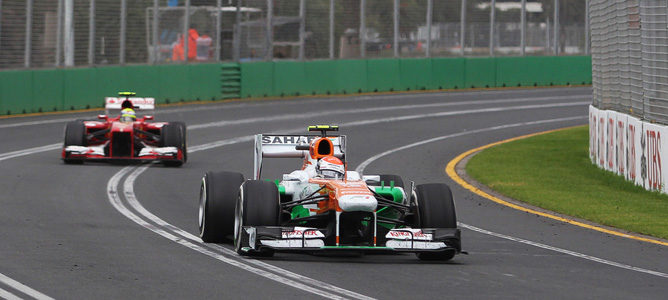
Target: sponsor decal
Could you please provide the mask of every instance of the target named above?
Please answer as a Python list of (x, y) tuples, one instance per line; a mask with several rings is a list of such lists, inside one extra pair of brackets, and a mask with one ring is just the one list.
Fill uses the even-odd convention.
[(646, 130), (647, 150), (647, 159), (649, 160), (647, 163), (647, 177), (650, 189), (655, 190), (662, 190), (661, 157), (661, 146), (660, 148), (661, 138), (659, 130), (650, 130)]
[(597, 125), (595, 113), (591, 112), (590, 111), (589, 130), (589, 141), (590, 159), (592, 159), (595, 163), (596, 149), (596, 123)]
[(262, 135), (262, 144), (309, 144), (315, 139), (320, 138), (317, 136), (280, 136)]
[(606, 152), (606, 156), (608, 164), (608, 169), (614, 171), (614, 157), (613, 159), (614, 151), (614, 131), (613, 131), (615, 127), (613, 118), (608, 118), (607, 131)]
[(386, 234), (386, 238), (390, 239), (394, 239), (409, 240), (412, 238), (414, 240), (432, 240), (432, 234), (425, 233), (420, 229), (400, 229), (398, 230), (391, 230)]
[(313, 228), (298, 227), (294, 227), (293, 231), (286, 231), (282, 232), (282, 238), (286, 239), (297, 238), (311, 238), (324, 237), (324, 235), (319, 231)]
[(635, 141), (636, 133), (636, 127), (632, 124), (628, 124), (627, 131), (627, 146), (630, 148), (626, 152), (626, 156), (628, 168), (628, 175), (629, 179), (635, 182), (636, 178), (636, 145)]
[(627, 161), (624, 157), (623, 153), (625, 148), (624, 145), (624, 121), (618, 121), (616, 130), (617, 138), (617, 143), (615, 149), (616, 158), (617, 166), (617, 172), (622, 175), (625, 174), (625, 162)]
[(605, 157), (603, 152), (605, 148), (606, 150), (605, 143), (605, 121), (603, 117), (599, 117), (598, 128), (598, 162), (599, 166), (603, 168), (605, 165), (605, 161), (604, 163)]

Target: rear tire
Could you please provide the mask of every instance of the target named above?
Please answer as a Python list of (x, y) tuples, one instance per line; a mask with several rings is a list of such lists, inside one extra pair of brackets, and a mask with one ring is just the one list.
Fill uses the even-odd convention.
[[(418, 215), (416, 227), (421, 228), (457, 228), (456, 213), (452, 193), (448, 185), (440, 183), (435, 183), (431, 184), (425, 184), (416, 186), (417, 206)], [(452, 259), (456, 253), (454, 251), (417, 253), (417, 257), (422, 260), (437, 260), (446, 261)]]
[(200, 189), (199, 212), (199, 230), (200, 236), (204, 242), (219, 243), (224, 241), (226, 237), (234, 232), (235, 205), (239, 194), (239, 189), (245, 178), (242, 174), (234, 172), (215, 172), (209, 171), (204, 175)]
[[(77, 120), (75, 121), (71, 121), (66, 124), (65, 134), (64, 141), (64, 147), (71, 146), (87, 146), (86, 131), (85, 125), (83, 120)], [(64, 161), (67, 164), (82, 164), (84, 160), (80, 159), (71, 159), (65, 158)]]
[(243, 226), (275, 226), (279, 225), (280, 208), (279, 201), (280, 201), (278, 189), (275, 183), (269, 181), (257, 180), (247, 180), (241, 187), (235, 210), (235, 222), (234, 226), (235, 242), (235, 250), (241, 255), (250, 255), (271, 256), (274, 252), (263, 252), (259, 253), (245, 252), (241, 250), (244, 245), (248, 244), (247, 238), (243, 232)]
[(161, 132), (160, 147), (175, 147), (183, 152), (183, 160), (179, 161), (174, 161), (170, 160), (162, 161), (166, 166), (175, 167), (181, 166), (187, 159), (187, 154), (185, 134), (185, 126), (181, 123), (177, 122), (167, 124), (162, 127)]

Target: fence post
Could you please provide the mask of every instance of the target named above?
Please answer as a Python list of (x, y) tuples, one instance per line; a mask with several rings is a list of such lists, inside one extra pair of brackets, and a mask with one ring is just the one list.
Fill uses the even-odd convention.
[(266, 45), (267, 51), (265, 54), (265, 60), (269, 61), (273, 60), (273, 0), (267, 0), (267, 7), (266, 30)]
[[(2, 27), (2, 8), (1, 10), (2, 4), (2, 0), (0, 0), (0, 37), (1, 37)], [(0, 39), (0, 50), (1, 48), (1, 38)], [(60, 2), (59, 3), (60, 5)]]
[(399, 15), (399, 10), (400, 0), (394, 0), (393, 9), (393, 48), (394, 58), (399, 57), (399, 20), (400, 22)]
[(525, 56), (526, 40), (526, 0), (522, 0), (521, 3), (521, 41), (520, 39), (521, 56)]
[(119, 45), (120, 43), (119, 52), (119, 64), (125, 64), (125, 54), (126, 32), (126, 26), (127, 4), (127, 0), (121, 0), (120, 23), (120, 40)]
[(64, 65), (67, 67), (74, 66), (74, 33), (73, 10), (73, 0), (65, 0), (64, 11)]
[(334, 59), (335, 32), (335, 5), (334, 0), (330, 0), (329, 17), (329, 57), (330, 59)]
[(433, 2), (433, 0), (428, 0), (427, 5), (427, 14), (426, 18), (427, 20), (427, 35), (426, 52), (425, 54), (427, 58), (431, 57), (431, 42), (432, 24)]
[(494, 44), (495, 24), (495, 14), (496, 0), (492, 0), (490, 6), (490, 25), (489, 36), (490, 34), (489, 43), (489, 54), (490, 56), (494, 56)]
[(366, 21), (365, 12), (366, 4), (366, 0), (361, 0), (360, 3), (360, 28), (359, 32), (360, 40), (360, 57), (363, 58), (365, 57), (366, 39)]
[(559, 29), (560, 25), (559, 18), (559, 0), (554, 0), (554, 56), (559, 55)]
[(222, 15), (222, 0), (217, 0), (216, 11), (216, 31), (215, 29), (216, 38), (214, 39), (216, 44), (214, 49), (215, 49), (214, 54), (216, 58), (215, 59), (217, 62), (221, 60), (221, 37)]
[(31, 64), (32, 32), (32, 22), (33, 4), (33, 0), (26, 0), (26, 17), (25, 36), (24, 67), (29, 68)]
[(158, 36), (159, 32), (158, 28), (159, 24), (159, 13), (160, 15), (158, 0), (154, 0), (153, 6), (152, 33), (152, 42), (154, 47), (153, 50), (153, 59), (152, 63), (154, 64), (158, 63), (159, 49), (159, 40)]
[(236, 5), (235, 22), (233, 42), (233, 60), (237, 62), (241, 61), (240, 60), (240, 53), (241, 33), (241, 29), (240, 25), (241, 21), (241, 0), (237, 0)]
[(299, 60), (302, 61), (304, 60), (305, 52), (304, 46), (305, 36), (305, 0), (300, 0), (299, 13), (300, 20), (299, 35)]
[(590, 23), (589, 12), (589, 0), (585, 0), (585, 46), (584, 44), (585, 50), (585, 54), (588, 55), (590, 54), (590, 26), (589, 21)]
[(184, 21), (182, 31), (183, 29), (183, 44), (184, 42), (183, 51), (183, 62), (186, 63), (188, 62), (189, 50), (189, 34), (190, 12), (190, 0), (185, 0), (184, 15)]
[(460, 24), (460, 36), (461, 56), (465, 56), (465, 36), (466, 30), (465, 32), (466, 18), (466, 0), (461, 0)]
[(92, 66), (95, 62), (95, 32), (96, 34), (95, 20), (96, 0), (91, 0), (89, 8), (89, 28), (88, 43), (89, 41), (88, 50), (88, 64)]

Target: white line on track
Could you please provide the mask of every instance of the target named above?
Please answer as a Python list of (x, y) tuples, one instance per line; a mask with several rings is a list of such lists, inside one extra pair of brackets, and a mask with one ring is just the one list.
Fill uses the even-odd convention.
[[(258, 268), (252, 266), (246, 262), (239, 258), (233, 258), (211, 250), (198, 244), (189, 241), (181, 237), (175, 235), (165, 230), (163, 226), (151, 224), (135, 214), (125, 206), (119, 194), (118, 186), (121, 179), (124, 176), (136, 167), (125, 167), (110, 179), (107, 186), (107, 192), (109, 200), (114, 207), (125, 216), (139, 225), (152, 231), (170, 240), (196, 251), (214, 258), (220, 261), (252, 273), (307, 292), (327, 298), (336, 299), (344, 299), (343, 297), (305, 284), (274, 273)], [(127, 196), (128, 191), (125, 191)]]
[[(199, 252), (206, 254), (229, 264), (229, 262), (211, 254), (211, 252), (217, 255), (225, 254), (236, 258), (234, 251), (220, 246), (202, 243), (199, 238), (181, 229), (166, 222), (145, 209), (138, 200), (134, 192), (134, 183), (137, 177), (150, 166), (138, 167), (128, 176), (123, 184), (124, 195), (127, 202), (140, 216), (136, 215), (126, 207), (118, 196), (118, 182), (132, 167), (125, 168), (111, 178), (108, 184), (108, 194), (113, 206), (123, 214), (138, 224), (163, 236)], [(255, 260), (248, 260), (247, 262), (301, 282), (329, 290), (349, 297), (361, 299), (369, 297), (347, 290), (301, 275)], [(251, 135), (218, 141), (206, 144), (191, 147), (189, 153), (205, 150), (217, 147), (251, 141), (254, 137)], [(492, 130), (530, 124), (547, 123), (551, 121), (525, 122), (518, 125), (510, 125), (493, 127), (484, 130)], [(397, 118), (384, 118), (373, 120), (366, 120), (363, 124), (388, 122)], [(587, 117), (573, 117), (557, 119), (550, 122), (584, 119)], [(352, 122), (339, 125), (345, 127), (354, 126), (353, 124), (360, 124), (360, 122)], [(299, 132), (302, 128), (281, 131), (286, 133)], [(474, 130), (454, 135), (472, 134), (483, 130)], [(267, 277), (273, 280), (281, 282), (278, 278)], [(155, 224), (145, 221), (142, 217), (146, 218)], [(311, 292), (300, 287), (295, 287), (303, 290)], [(207, 251), (202, 251), (203, 246)], [(252, 273), (253, 267), (249, 266)]]
[(494, 232), (458, 222), (459, 226), (467, 229), (488, 235), (497, 237), (521, 243), (545, 249), (588, 260), (612, 266), (620, 268), (665, 278), (668, 278), (668, 274), (660, 272), (637, 267), (612, 261), (607, 260), (600, 258), (552, 246), (531, 241)]
[[(1, 273), (0, 274), (0, 282), (1, 282), (19, 291), (36, 299), (45, 300), (54, 300), (50, 297), (23, 284)], [(5, 291), (11, 295), (14, 295), (6, 291)]]
[(42, 152), (50, 151), (62, 148), (62, 143), (53, 144), (42, 146), (30, 148), (14, 151), (0, 154), (0, 161), (9, 159), (17, 157), (29, 155)]
[[(378, 107), (366, 109), (356, 109), (328, 111), (324, 113), (294, 114), (273, 117), (240, 119), (232, 121), (223, 121), (206, 123), (187, 126), (188, 130), (192, 130), (241, 124), (245, 124), (263, 122), (274, 122), (284, 120), (288, 120), (309, 119), (314, 117), (326, 115), (343, 114), (366, 113), (374, 111), (382, 111), (400, 109), (444, 107), (452, 105), (451, 103), (439, 103), (437, 104), (413, 105), (407, 105), (384, 107)], [(424, 118), (437, 117), (478, 113), (487, 113), (503, 111), (535, 109), (555, 107), (565, 107), (578, 106), (590, 104), (590, 100), (581, 102), (574, 102), (526, 105), (465, 110), (440, 112), (436, 113), (421, 114), (381, 119), (384, 121), (373, 120), (361, 121), (349, 123), (349, 126), (354, 126), (386, 122), (393, 122)], [(0, 161), (12, 158), (34, 154), (58, 149), (62, 147), (61, 143), (47, 145), (9, 152), (0, 154)], [(508, 100), (496, 100), (488, 103), (503, 103)], [(550, 99), (555, 99), (555, 97), (542, 97), (543, 100)], [(540, 101), (540, 99), (534, 98), (526, 98), (535, 101)], [(219, 146), (211, 143), (210, 147), (217, 147)], [(573, 97), (566, 97), (563, 99), (572, 99)]]
[(21, 298), (11, 293), (10, 292), (0, 288), (0, 299), (13, 300), (20, 300)]
[[(405, 109), (448, 106), (479, 104), (506, 103), (533, 101), (566, 100), (569, 99), (590, 99), (592, 95), (579, 95), (558, 96), (528, 97), (507, 99), (474, 100), (416, 105), (384, 106), (362, 110), (362, 112), (401, 109)], [(316, 101), (324, 101), (328, 102), (335, 101), (339, 103), (346, 101), (383, 100), (394, 99), (441, 97), (444, 98), (465, 94), (466, 92), (460, 93), (413, 94), (409, 95), (384, 95), (352, 97), (343, 99), (339, 98), (313, 99), (308, 102), (312, 104)], [(242, 103), (229, 105), (208, 105), (204, 107), (188, 107), (168, 108), (156, 110), (155, 113), (160, 114), (165, 114), (186, 112), (218, 110), (225, 109), (225, 110), (256, 105), (263, 105), (266, 103), (256, 102), (246, 102)], [(75, 117), (42, 120), (28, 121), (23, 122), (0, 124), (0, 129), (39, 125), (58, 123), (63, 123), (79, 119), (93, 119), (97, 116), (79, 116)], [(468, 94), (483, 94), (494, 93), (498, 94), (500, 92), (490, 92), (482, 93), (468, 92)], [(344, 111), (341, 113), (353, 113), (358, 111), (354, 110), (352, 112)], [(228, 121), (232, 123), (237, 121)]]
[[(471, 230), (485, 234), (533, 246), (554, 251), (576, 257), (620, 268), (661, 277), (668, 278), (668, 274), (616, 262), (568, 250), (531, 241), (490, 231), (473, 226), (458, 222), (459, 226)], [(360, 164), (355, 170), (363, 174), (364, 169), (371, 163), (382, 157), (407, 149), (438, 141), (477, 133), (524, 126), (567, 121), (588, 118), (585, 116), (579, 117), (563, 118), (503, 125), (457, 133), (421, 141), (389, 150), (371, 157)]]
[[(188, 240), (192, 243), (212, 249), (238, 259), (238, 254), (234, 251), (216, 244), (211, 244), (203, 243), (200, 238), (166, 222), (153, 214), (144, 208), (137, 199), (134, 190), (134, 183), (137, 177), (142, 173), (147, 170), (149, 166), (144, 166), (134, 170), (125, 180), (123, 184), (124, 194), (125, 198), (129, 205), (133, 208), (142, 216), (154, 222), (160, 227), (170, 230), (174, 233)], [(295, 273), (258, 260), (249, 259), (242, 262), (252, 264), (272, 271), (276, 273), (300, 282), (309, 284), (342, 294), (342, 295), (358, 299), (374, 299), (369, 297), (320, 281)]]

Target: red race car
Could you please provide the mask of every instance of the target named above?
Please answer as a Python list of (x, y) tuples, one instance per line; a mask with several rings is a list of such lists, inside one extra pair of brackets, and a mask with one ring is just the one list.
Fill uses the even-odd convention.
[[(69, 122), (66, 126), (62, 156), (63, 161), (68, 164), (80, 164), (87, 160), (133, 160), (148, 161), (153, 160), (160, 161), (167, 166), (180, 166), (187, 161), (186, 132), (186, 125), (182, 122), (146, 122), (154, 119), (152, 115), (137, 116), (135, 111), (153, 110), (155, 106), (155, 98), (139, 98), (132, 92), (121, 92), (118, 97), (109, 97), (105, 98), (106, 115), (98, 115), (99, 120), (78, 120)], [(119, 109), (121, 113), (116, 113)]]

